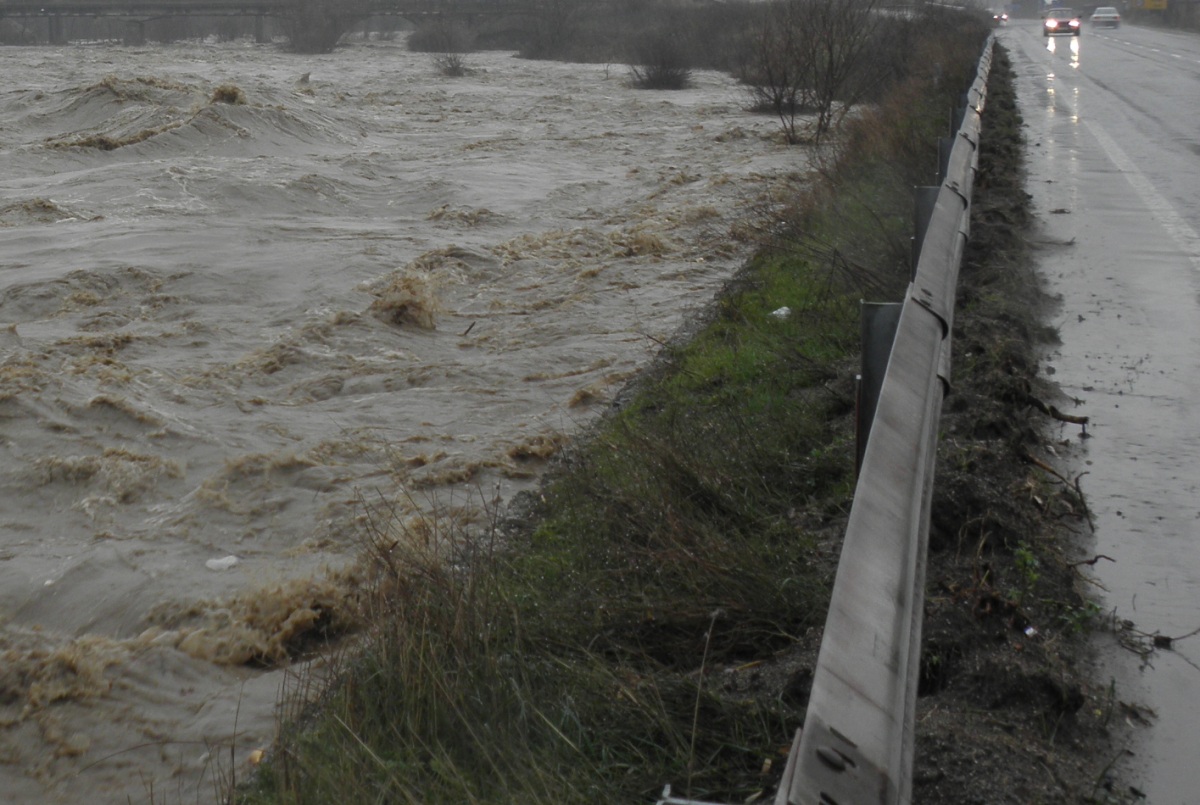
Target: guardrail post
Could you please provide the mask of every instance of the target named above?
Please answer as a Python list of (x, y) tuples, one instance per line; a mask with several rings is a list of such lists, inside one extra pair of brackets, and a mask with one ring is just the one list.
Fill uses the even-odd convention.
[(857, 390), (856, 433), (856, 474), (860, 469), (878, 404), (879, 395), (890, 356), (902, 307), (901, 303), (870, 303), (860, 300), (862, 350), (861, 373), (858, 377)]
[(950, 157), (954, 144), (955, 138), (951, 137), (938, 138), (938, 159), (939, 161), (936, 180), (938, 187), (945, 181), (949, 165)]
[(915, 279), (916, 270), (925, 236), (933, 213), (941, 186), (916, 186), (914, 190), (914, 232), (910, 282)]

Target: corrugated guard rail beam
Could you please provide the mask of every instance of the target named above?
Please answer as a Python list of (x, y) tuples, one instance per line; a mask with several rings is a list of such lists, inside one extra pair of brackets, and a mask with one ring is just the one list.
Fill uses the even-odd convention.
[(775, 805), (906, 805), (911, 802), (914, 715), (919, 669), (927, 539), (937, 437), (942, 401), (949, 384), (950, 344), (957, 279), (969, 228), (970, 201), (977, 164), (980, 125), (994, 40), (990, 37), (981, 56), (976, 78), (966, 98), (966, 107), (903, 307), (865, 451), (834, 586), (804, 725), (796, 737)]

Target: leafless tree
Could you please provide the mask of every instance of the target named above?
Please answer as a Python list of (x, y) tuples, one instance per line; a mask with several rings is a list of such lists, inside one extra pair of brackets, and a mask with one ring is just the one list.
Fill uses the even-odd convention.
[(876, 0), (807, 0), (809, 43), (815, 51), (813, 82), (813, 92), (817, 118), (813, 139), (818, 140), (855, 105), (865, 96), (878, 72), (879, 60), (874, 58), (871, 49), (877, 41), (876, 33), (882, 23)]
[(751, 52), (743, 68), (743, 79), (748, 85), (755, 106), (774, 113), (779, 117), (787, 140), (794, 143), (807, 138), (818, 143), (841, 119), (847, 111), (866, 97), (880, 72), (880, 62), (872, 52), (881, 22), (876, 0), (780, 0), (767, 8), (759, 26), (752, 37)]
[(757, 27), (751, 34), (748, 57), (742, 68), (743, 79), (749, 88), (754, 109), (775, 113), (780, 121), (787, 141), (794, 144), (801, 139), (797, 126), (797, 116), (812, 105), (812, 94), (814, 53), (803, 39), (800, 13), (803, 6), (800, 2), (771, 3)]

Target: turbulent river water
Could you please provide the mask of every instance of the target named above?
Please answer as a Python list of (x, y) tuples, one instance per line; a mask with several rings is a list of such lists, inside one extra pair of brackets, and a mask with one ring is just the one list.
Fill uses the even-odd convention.
[(219, 778), (271, 740), (288, 645), (346, 596), (366, 519), (419, 520), (432, 514), (469, 528), (533, 483), (555, 446), (590, 419), (747, 257), (754, 227), (784, 185), (803, 180), (803, 152), (780, 145), (772, 120), (745, 112), (745, 97), (729, 76), (699, 71), (690, 90), (669, 93), (632, 90), (621, 67), (525, 61), (503, 52), (471, 54), (467, 77), (447, 78), (400, 42), (358, 42), (325, 56), (297, 56), (268, 45), (198, 43), (134, 48), (108, 45), (0, 49), (0, 362), (0, 788), (12, 802), (206, 801)]

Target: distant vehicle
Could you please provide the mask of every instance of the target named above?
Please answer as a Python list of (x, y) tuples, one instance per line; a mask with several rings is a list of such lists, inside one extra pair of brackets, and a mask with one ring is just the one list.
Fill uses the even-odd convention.
[(1048, 10), (1044, 19), (1043, 32), (1044, 36), (1058, 35), (1062, 34), (1079, 36), (1081, 31), (1081, 22), (1080, 17), (1074, 10), (1067, 8), (1057, 8)]
[(1093, 13), (1090, 18), (1090, 23), (1092, 27), (1108, 27), (1116, 29), (1120, 27), (1121, 19), (1117, 8), (1113, 7), (1098, 7)]
[(993, 25), (999, 26), (1003, 26), (1007, 24), (1009, 17), (1007, 13), (1001, 10), (991, 10), (988, 12), (992, 15)]

